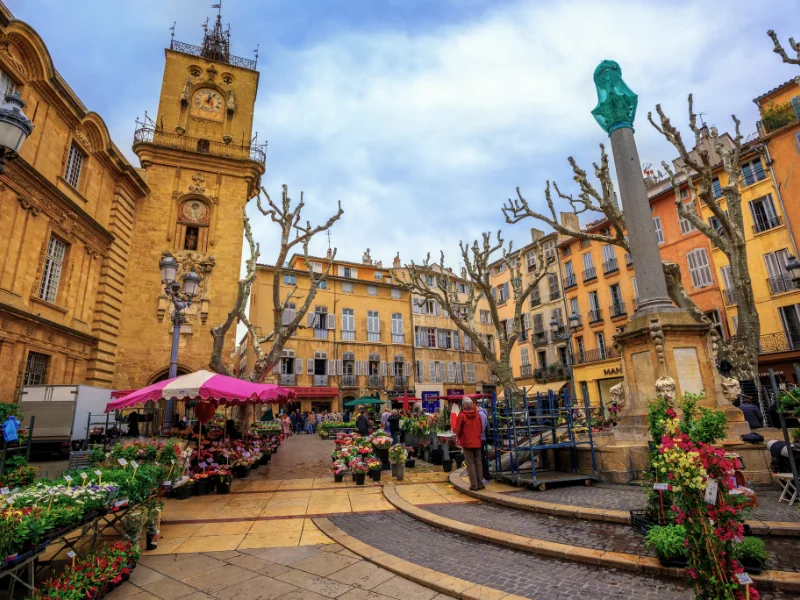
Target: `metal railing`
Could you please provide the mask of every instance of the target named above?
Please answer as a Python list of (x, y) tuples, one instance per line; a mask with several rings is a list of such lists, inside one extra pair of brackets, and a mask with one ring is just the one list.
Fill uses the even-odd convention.
[(589, 280), (593, 279), (597, 277), (596, 272), (596, 270), (593, 266), (592, 268), (584, 270), (583, 273), (583, 281), (585, 282)]
[(328, 330), (326, 329), (322, 329), (314, 328), (314, 338), (317, 339), (328, 339)]
[(329, 375), (313, 375), (313, 386), (329, 386)]
[(533, 331), (533, 345), (546, 345), (548, 342), (548, 335), (547, 331)]
[(531, 295), (530, 300), (530, 304), (531, 308), (533, 308), (540, 305), (541, 303), (541, 297), (538, 295)]
[(351, 331), (343, 330), (341, 332), (341, 337), (342, 341), (354, 341), (355, 339), (355, 331)]
[(569, 333), (564, 325), (560, 325), (555, 329), (551, 329), (551, 335), (554, 341), (567, 339), (569, 337)]
[(594, 323), (602, 320), (602, 313), (600, 309), (595, 309), (597, 310), (590, 310), (589, 313), (589, 324)]
[(561, 297), (560, 290), (556, 290), (551, 292), (549, 296), (550, 300), (551, 301), (557, 300)]
[(612, 348), (605, 347), (591, 350), (586, 350), (582, 355), (580, 354), (576, 357), (578, 365), (606, 360), (618, 357), (618, 353)]
[(554, 364), (543, 368), (537, 368), (534, 372), (534, 379), (542, 381), (548, 381), (552, 380), (565, 379), (569, 377), (568, 370), (566, 366), (558, 364)]
[(575, 274), (571, 274), (563, 279), (563, 285), (564, 289), (567, 289), (573, 286), (577, 285), (576, 278)]
[(800, 349), (800, 332), (794, 332), (791, 336), (783, 332), (762, 335), (760, 338), (760, 354), (766, 354)]
[(408, 387), (409, 383), (409, 378), (405, 376), (401, 376), (395, 375), (393, 379), (394, 379), (394, 388), (400, 388), (404, 389)]
[(530, 377), (532, 373), (532, 366), (529, 364), (522, 364), (520, 368), (520, 376), (523, 377)]
[(342, 375), (342, 387), (357, 387), (357, 376), (353, 375)]
[(619, 301), (612, 304), (610, 308), (611, 317), (613, 318), (621, 316), (626, 315), (625, 306), (623, 301)]
[(395, 344), (403, 344), (405, 343), (404, 338), (405, 340), (404, 334), (399, 334), (393, 333), (392, 336), (392, 343)]
[(603, 263), (603, 268), (604, 274), (608, 274), (619, 270), (618, 263), (616, 258), (607, 261)]
[(369, 375), (368, 378), (368, 383), (369, 387), (378, 388), (382, 388), (384, 384), (382, 376), (376, 375)]
[(797, 288), (797, 286), (789, 275), (785, 274), (779, 276), (768, 278), (767, 281), (770, 287), (771, 293), (773, 295), (793, 290)]
[(773, 109), (772, 110), (768, 109), (762, 113), (761, 123), (768, 134), (769, 133), (781, 128), (797, 120), (797, 117), (793, 107), (790, 103), (788, 106), (777, 110)]
[(279, 384), (282, 386), (292, 386), (296, 385), (296, 374), (280, 374), (279, 379)]
[(264, 148), (259, 146), (247, 146), (220, 142), (190, 137), (173, 132), (158, 131), (151, 127), (143, 127), (135, 131), (134, 138), (134, 145), (145, 143), (167, 148), (171, 148), (242, 161), (247, 160), (256, 162), (265, 165), (266, 155)]
[(760, 233), (780, 226), (783, 224), (783, 220), (781, 216), (775, 216), (773, 217), (756, 219), (754, 223), (753, 228), (754, 233)]
[[(173, 39), (170, 45), (170, 49), (179, 52), (199, 57), (203, 57), (203, 47), (177, 41)], [(257, 62), (256, 60), (229, 55), (227, 61), (220, 59), (216, 59), (221, 62), (226, 62), (229, 64), (251, 70), (256, 70)]]
[(746, 187), (754, 184), (761, 181), (765, 180), (767, 177), (766, 172), (762, 169), (758, 170), (754, 170), (748, 175), (743, 173), (740, 179), (740, 183), (741, 187)]

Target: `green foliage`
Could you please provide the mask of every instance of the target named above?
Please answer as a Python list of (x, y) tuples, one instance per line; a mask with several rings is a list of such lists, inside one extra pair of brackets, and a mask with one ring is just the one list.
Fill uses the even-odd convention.
[(774, 131), (796, 120), (796, 117), (791, 102), (776, 104), (770, 103), (761, 110), (762, 123), (768, 131)]
[(645, 543), (647, 547), (653, 548), (659, 557), (665, 559), (679, 559), (688, 557), (688, 551), (685, 545), (685, 541), (687, 537), (686, 529), (681, 525), (652, 526), (646, 534)]
[(709, 444), (714, 444), (726, 437), (727, 433), (727, 418), (724, 412), (714, 409), (700, 407), (700, 417), (696, 420), (693, 432), (689, 434), (693, 441)]
[(744, 559), (758, 563), (763, 567), (769, 558), (764, 541), (760, 538), (749, 536), (743, 538), (742, 541), (735, 545), (733, 550), (734, 558), (740, 561)]
[(106, 456), (101, 446), (94, 446), (89, 452), (88, 459), (88, 463), (90, 467), (94, 467), (99, 465), (105, 460)]
[(796, 443), (800, 442), (800, 428), (793, 428), (791, 432), (791, 436), (792, 442)]
[(20, 409), (19, 405), (14, 403), (0, 403), (0, 423), (5, 422), (10, 415), (15, 415), (21, 422), (23, 418), (23, 414)]
[(796, 388), (787, 391), (783, 391), (779, 397), (779, 410), (785, 413), (788, 413), (794, 416), (800, 416), (800, 388)]
[(10, 455), (6, 458), (5, 463), (5, 468), (17, 468), (27, 466), (28, 462), (24, 455), (20, 454), (16, 454), (14, 455)]
[(664, 423), (667, 418), (666, 411), (670, 408), (669, 403), (660, 396), (656, 399), (651, 401), (648, 408), (648, 429), (653, 442), (657, 445), (661, 443), (661, 439), (665, 432), (665, 428)]

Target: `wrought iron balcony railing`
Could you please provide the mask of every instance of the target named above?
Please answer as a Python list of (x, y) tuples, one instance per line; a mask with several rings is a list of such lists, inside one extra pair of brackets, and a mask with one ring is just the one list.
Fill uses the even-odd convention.
[(541, 381), (547, 381), (565, 379), (569, 377), (567, 367), (560, 364), (555, 364), (542, 368), (537, 368), (534, 372), (534, 379)]
[(609, 274), (615, 272), (619, 270), (618, 262), (615, 258), (607, 261), (603, 263), (603, 268), (604, 274)]
[(555, 290), (551, 292), (549, 296), (550, 300), (551, 301), (557, 300), (561, 297), (560, 290)]
[(279, 384), (282, 386), (292, 386), (296, 385), (296, 374), (280, 374), (279, 379)]
[(348, 375), (342, 375), (342, 387), (357, 387), (358, 383), (357, 382), (357, 376), (350, 374)]
[(548, 342), (548, 335), (547, 331), (533, 331), (533, 345), (546, 345)]
[(577, 359), (577, 364), (583, 364), (601, 361), (618, 357), (618, 353), (612, 348), (605, 347), (591, 350), (588, 350), (578, 354)]
[(376, 375), (370, 375), (368, 378), (368, 383), (369, 387), (376, 388), (383, 388), (384, 384), (383, 377)]
[(611, 305), (610, 310), (611, 318), (621, 317), (620, 316), (626, 315), (625, 306), (623, 301), (619, 301)]
[(329, 375), (313, 375), (313, 386), (322, 386), (324, 387), (329, 385)]
[(173, 132), (159, 131), (151, 127), (143, 127), (135, 131), (134, 138), (134, 144), (151, 144), (162, 147), (205, 154), (230, 159), (244, 161), (249, 160), (265, 165), (266, 155), (264, 148), (259, 146), (246, 146), (190, 137)]
[(563, 286), (565, 290), (574, 286), (577, 285), (576, 278), (575, 274), (571, 274), (563, 279)]
[(590, 310), (589, 313), (589, 323), (595, 323), (601, 321), (602, 321), (602, 313), (600, 309), (595, 309), (597, 310)]
[(784, 332), (767, 334), (760, 337), (760, 353), (765, 354), (788, 351), (796, 350), (800, 349), (800, 331), (796, 331), (788, 335)]
[(588, 281), (597, 277), (596, 272), (596, 270), (593, 266), (592, 268), (584, 270), (583, 273), (583, 280), (584, 282)]
[(404, 389), (408, 387), (409, 383), (409, 378), (405, 376), (401, 376), (395, 375), (393, 379), (394, 379), (394, 387), (397, 388)]
[(530, 300), (530, 304), (531, 308), (533, 308), (540, 305), (541, 303), (541, 298), (538, 294), (536, 295), (531, 295)]
[(523, 377), (530, 377), (532, 373), (532, 366), (529, 364), (522, 364), (520, 368), (520, 376)]
[(778, 294), (793, 290), (797, 288), (797, 286), (789, 275), (784, 274), (779, 276), (770, 278), (767, 279), (772, 295)]
[[(179, 52), (199, 57), (203, 57), (203, 47), (177, 41), (173, 39), (170, 45), (170, 49)], [(229, 64), (251, 70), (256, 70), (257, 62), (256, 60), (239, 57), (231, 55), (226, 57), (227, 61), (223, 59), (217, 59)]]
[(783, 220), (781, 216), (775, 216), (773, 217), (756, 219), (753, 228), (754, 233), (760, 233), (780, 226), (783, 224)]

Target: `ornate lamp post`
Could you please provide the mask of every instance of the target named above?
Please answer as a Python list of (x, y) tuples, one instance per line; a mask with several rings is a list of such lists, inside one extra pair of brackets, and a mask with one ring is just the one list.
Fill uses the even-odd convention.
[[(193, 271), (182, 276), (183, 286), (176, 279), (178, 264), (174, 257), (168, 255), (162, 258), (159, 263), (164, 290), (173, 305), (172, 321), (173, 333), (169, 375), (169, 379), (177, 377), (177, 361), (181, 327), (185, 321), (185, 309), (191, 306), (193, 299), (196, 295), (201, 278)], [(166, 403), (166, 413), (164, 423), (165, 427), (171, 425), (174, 412), (174, 399), (168, 399)]]
[(25, 140), (33, 130), (33, 125), (21, 110), (26, 106), (18, 92), (5, 96), (5, 101), (0, 107), (0, 174), (4, 174), (6, 153), (14, 155), (18, 152)]

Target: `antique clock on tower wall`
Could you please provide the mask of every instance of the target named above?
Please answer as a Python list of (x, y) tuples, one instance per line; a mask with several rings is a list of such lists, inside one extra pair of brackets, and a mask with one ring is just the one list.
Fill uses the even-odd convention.
[(223, 121), (224, 100), (220, 92), (213, 89), (201, 89), (195, 93), (191, 107), (191, 114), (197, 117), (210, 119), (216, 121)]

